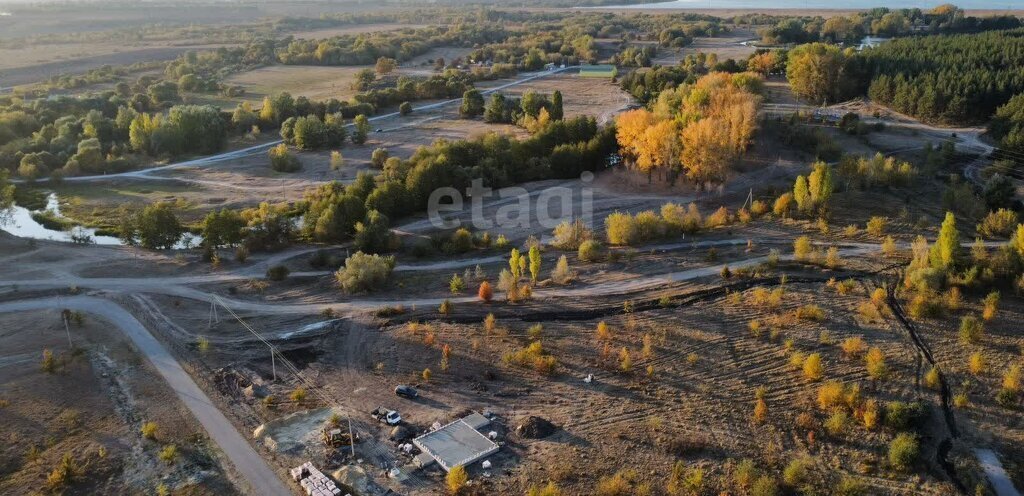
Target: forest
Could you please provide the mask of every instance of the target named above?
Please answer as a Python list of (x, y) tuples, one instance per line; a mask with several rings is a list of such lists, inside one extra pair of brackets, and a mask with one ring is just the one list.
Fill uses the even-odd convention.
[(895, 40), (862, 53), (867, 72), (871, 77), (867, 93), (872, 99), (924, 120), (952, 123), (975, 123), (987, 120), (997, 108), (1015, 95), (1024, 91), (1024, 29), (1016, 29), (967, 35), (945, 35)]

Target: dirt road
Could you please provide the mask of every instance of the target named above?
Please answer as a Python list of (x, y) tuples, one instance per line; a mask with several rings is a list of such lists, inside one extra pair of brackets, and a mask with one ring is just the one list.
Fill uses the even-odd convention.
[(248, 494), (258, 494), (287, 496), (293, 494), (263, 459), (211, 401), (167, 350), (135, 317), (114, 302), (100, 298), (87, 296), (76, 296), (65, 298), (48, 298), (0, 303), (0, 313), (44, 309), (72, 309), (101, 316), (121, 329), (132, 341), (140, 353), (144, 354), (177, 394), (179, 398), (192, 412), (249, 485)]
[[(167, 171), (187, 167), (205, 166), (238, 159), (244, 157), (263, 153), (282, 142), (282, 140), (275, 140), (256, 145), (223, 153), (165, 165), (139, 170), (120, 173), (101, 175), (77, 176), (63, 178), (69, 182), (85, 182), (115, 179), (148, 179), (179, 180), (189, 182), (194, 181), (186, 178), (175, 178), (155, 176), (152, 173)], [(491, 88), (480, 91), (485, 95), (566, 71), (578, 69), (577, 65), (543, 71), (526, 75), (519, 79)], [(419, 113), (461, 103), (462, 99), (458, 98), (414, 107), (413, 111)], [(400, 111), (368, 117), (368, 121), (372, 122), (400, 116)], [(216, 186), (235, 187), (235, 185), (204, 180), (203, 184)], [(42, 178), (38, 182), (47, 182), (49, 178)], [(20, 179), (12, 182), (21, 182)]]
[(1021, 496), (1021, 493), (1016, 489), (995, 452), (990, 449), (976, 449), (975, 454), (983, 469), (997, 496)]

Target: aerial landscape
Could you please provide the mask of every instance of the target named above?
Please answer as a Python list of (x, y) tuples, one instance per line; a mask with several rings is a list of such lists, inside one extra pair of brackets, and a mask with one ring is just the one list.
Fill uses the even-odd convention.
[(579, 0), (275, 0), (257, 1), (0, 0), (0, 495), (305, 495), (309, 496), (946, 495), (1021, 496), (1024, 484), (1024, 5), (972, 0), (955, 5), (913, 1)]

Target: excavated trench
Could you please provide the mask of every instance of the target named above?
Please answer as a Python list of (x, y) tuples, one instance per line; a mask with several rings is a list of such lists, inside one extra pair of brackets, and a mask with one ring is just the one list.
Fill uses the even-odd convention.
[[(952, 441), (960, 436), (950, 402), (950, 390), (945, 376), (941, 369), (937, 369), (940, 383), (940, 398), (944, 420), (949, 436), (939, 442), (937, 453), (937, 461), (947, 476), (961, 494), (969, 494), (966, 485), (957, 477), (955, 467), (948, 458), (949, 453), (952, 448)], [(898, 285), (898, 279), (894, 284), (890, 284), (887, 291), (887, 302), (893, 314), (902, 327), (906, 330), (919, 355), (934, 368), (936, 364), (930, 348), (921, 337), (913, 323), (908, 319), (902, 306), (895, 295), (895, 289)]]

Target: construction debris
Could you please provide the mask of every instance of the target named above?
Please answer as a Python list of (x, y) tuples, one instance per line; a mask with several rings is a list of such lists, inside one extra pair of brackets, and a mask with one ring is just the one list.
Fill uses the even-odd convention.
[(310, 462), (306, 462), (302, 465), (291, 469), (290, 474), (293, 480), (299, 483), (305, 492), (307, 496), (330, 496), (341, 495), (342, 491), (335, 483), (335, 482), (321, 472)]

